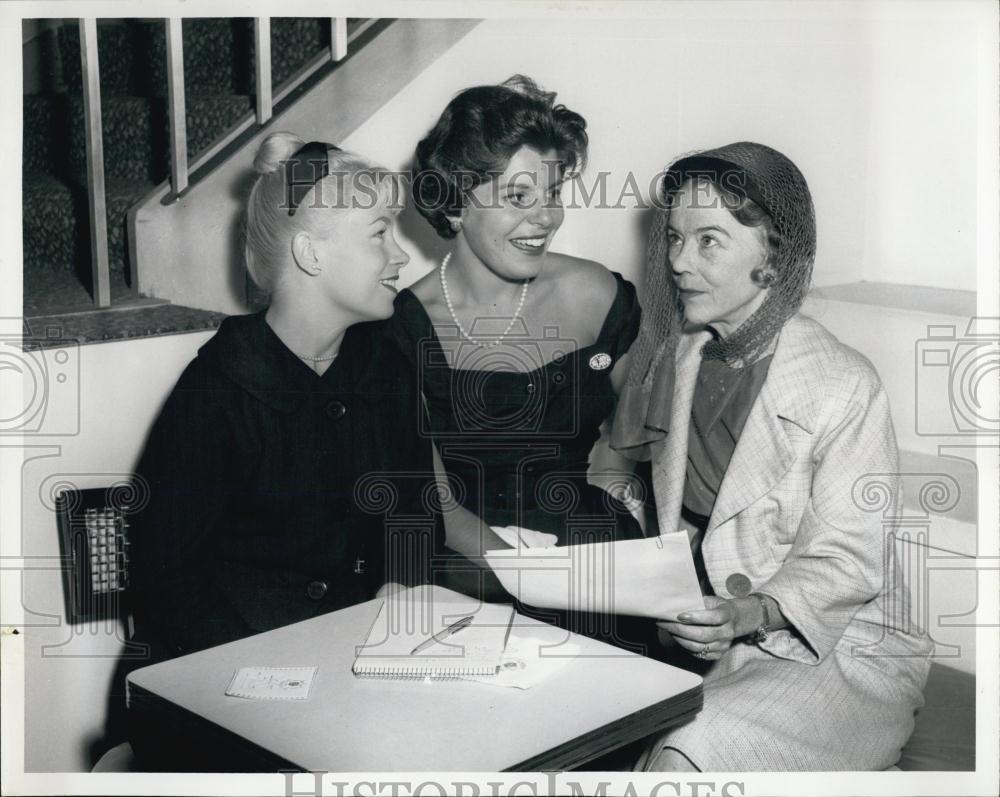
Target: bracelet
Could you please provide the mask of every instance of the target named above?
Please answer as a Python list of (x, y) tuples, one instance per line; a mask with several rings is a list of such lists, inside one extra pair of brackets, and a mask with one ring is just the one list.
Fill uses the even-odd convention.
[(770, 615), (767, 602), (764, 596), (759, 593), (751, 593), (759, 602), (762, 608), (763, 620), (762, 624), (753, 634), (753, 640), (758, 644), (765, 642), (768, 638), (768, 628), (770, 625)]

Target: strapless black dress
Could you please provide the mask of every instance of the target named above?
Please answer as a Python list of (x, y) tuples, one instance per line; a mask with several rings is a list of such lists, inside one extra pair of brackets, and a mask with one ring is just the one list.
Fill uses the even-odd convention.
[[(516, 326), (506, 338), (503, 350), (478, 348), (466, 343), (454, 364), (449, 363), (431, 321), (418, 298), (408, 290), (400, 291), (391, 323), (394, 338), (419, 371), (429, 417), (427, 421), (458, 502), (493, 526), (515, 525), (555, 534), (561, 545), (642, 536), (637, 524), (623, 506), (601, 489), (587, 483), (588, 457), (616, 401), (609, 374), (637, 336), (641, 313), (633, 285), (616, 273), (617, 291), (595, 342), (579, 348), (570, 340), (546, 363), (536, 340), (518, 336)], [(558, 340), (558, 330), (549, 330), (552, 340)]]

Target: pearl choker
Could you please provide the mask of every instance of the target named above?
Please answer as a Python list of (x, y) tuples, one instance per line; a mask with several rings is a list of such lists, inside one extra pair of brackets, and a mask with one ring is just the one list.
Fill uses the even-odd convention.
[(529, 284), (528, 279), (524, 280), (516, 309), (508, 325), (498, 338), (491, 341), (483, 341), (474, 339), (466, 330), (456, 315), (448, 289), (446, 277), (446, 269), (453, 253), (449, 252), (442, 261), (439, 272), (443, 296), (450, 315), (462, 336), (471, 343), (482, 348), (498, 347), (506, 336), (511, 330), (518, 319), (524, 306)]
[(314, 357), (303, 355), (296, 353), (296, 356), (303, 360), (314, 363), (327, 362), (335, 360), (339, 354), (339, 351), (332, 355), (319, 357)]

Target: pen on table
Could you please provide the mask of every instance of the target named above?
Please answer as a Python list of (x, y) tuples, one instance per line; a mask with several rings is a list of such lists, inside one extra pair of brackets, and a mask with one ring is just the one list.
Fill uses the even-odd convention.
[(473, 616), (466, 616), (453, 623), (443, 630), (436, 633), (418, 645), (412, 650), (410, 655), (415, 655), (440, 642), (457, 633), (471, 624), (474, 618)]
[(509, 639), (513, 625), (513, 617), (514, 611), (512, 606), (511, 608), (511, 616), (508, 622), (505, 634), (503, 647), (505, 651), (506, 650)]

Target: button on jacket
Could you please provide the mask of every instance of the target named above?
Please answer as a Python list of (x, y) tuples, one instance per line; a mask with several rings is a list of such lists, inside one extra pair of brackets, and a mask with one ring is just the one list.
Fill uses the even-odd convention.
[(136, 637), (154, 645), (157, 656), (178, 655), (311, 617), (369, 599), (386, 580), (413, 583), (429, 578), (429, 556), (443, 541), (443, 524), (426, 497), (433, 471), (429, 441), (420, 439), (416, 375), (392, 346), (383, 345), (380, 324), (360, 324), (347, 331), (337, 359), (321, 377), (286, 348), (260, 314), (228, 318), (181, 376), (155, 424), (137, 469), (137, 490), (149, 500), (134, 516), (131, 533)]

